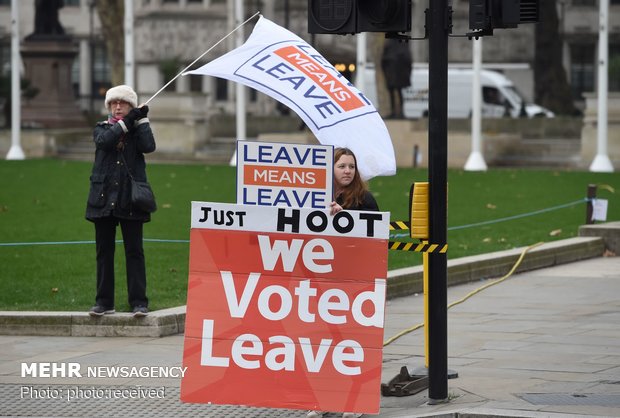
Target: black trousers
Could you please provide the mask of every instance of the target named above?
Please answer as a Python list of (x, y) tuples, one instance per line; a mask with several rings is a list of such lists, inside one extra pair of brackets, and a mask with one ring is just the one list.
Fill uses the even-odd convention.
[(111, 308), (115, 306), (114, 302), (115, 288), (114, 261), (116, 233), (116, 227), (120, 223), (123, 239), (126, 262), (126, 267), (128, 302), (131, 307), (142, 306), (148, 307), (148, 300), (146, 294), (146, 273), (143, 246), (143, 221), (138, 221), (121, 219), (113, 217), (95, 219), (97, 274), (97, 284), (96, 303), (107, 308)]

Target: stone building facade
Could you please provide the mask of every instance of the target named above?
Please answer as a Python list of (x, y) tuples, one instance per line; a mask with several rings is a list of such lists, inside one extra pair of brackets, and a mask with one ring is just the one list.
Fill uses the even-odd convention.
[[(183, 68), (219, 40), (234, 27), (234, 0), (134, 0), (135, 31), (136, 88), (143, 97), (158, 90), (175, 70)], [(110, 76), (99, 21), (94, 6), (95, 0), (64, 0), (65, 5), (60, 11), (60, 20), (67, 33), (73, 36), (80, 50), (73, 67), (72, 78), (75, 94), (83, 109), (98, 110)], [(598, 0), (557, 0), (560, 30), (564, 38), (564, 65), (578, 104), (585, 104), (583, 93), (595, 91), (598, 29)], [(333, 63), (345, 64), (344, 69), (355, 63), (356, 40), (354, 36), (308, 35), (307, 30), (307, 0), (244, 0), (245, 15), (249, 16), (260, 10), (264, 16), (288, 28), (312, 43)], [(494, 36), (484, 38), (483, 61), (487, 67), (503, 70), (523, 91), (526, 97), (531, 98), (533, 87), (531, 64), (533, 60), (534, 25), (522, 25), (517, 29), (497, 30)], [(233, 112), (235, 90), (227, 82), (201, 77), (197, 78), (181, 77), (163, 93), (206, 93), (207, 107), (225, 113)], [(0, 0), (0, 75), (8, 76), (10, 69), (10, 0)], [(609, 33), (609, 52), (611, 65), (620, 68), (620, 0), (610, 0)], [(471, 42), (466, 38), (455, 36), (450, 39), (449, 63), (471, 64)], [(452, 0), (454, 36), (468, 32), (468, 1)], [(20, 1), (20, 30), (22, 38), (33, 32), (34, 21), (34, 0)], [(424, 34), (424, 10), (427, 6), (427, 0), (413, 0), (413, 25), (412, 36), (418, 37)], [(275, 103), (271, 100), (249, 91), (249, 112), (275, 112)], [(428, 42), (414, 40), (410, 43), (415, 63), (427, 62)], [(212, 59), (235, 47), (232, 35), (206, 56), (205, 60)], [(610, 90), (620, 90), (620, 69), (610, 75)], [(251, 25), (245, 25), (246, 35), (251, 29)], [(373, 59), (371, 47), (369, 59)]]

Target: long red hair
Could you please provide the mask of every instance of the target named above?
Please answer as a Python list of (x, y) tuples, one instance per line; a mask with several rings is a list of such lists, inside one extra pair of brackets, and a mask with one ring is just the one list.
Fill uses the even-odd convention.
[(368, 189), (366, 183), (361, 178), (358, 167), (357, 160), (354, 153), (349, 148), (336, 148), (334, 152), (334, 166), (343, 155), (348, 155), (353, 157), (355, 164), (355, 173), (353, 179), (350, 184), (342, 188), (341, 188), (339, 196), (341, 196), (342, 202), (341, 206), (345, 209), (361, 205), (363, 201), (365, 193)]

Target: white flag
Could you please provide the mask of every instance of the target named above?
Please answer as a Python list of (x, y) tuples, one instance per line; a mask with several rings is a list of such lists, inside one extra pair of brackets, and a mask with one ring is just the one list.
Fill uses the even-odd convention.
[(309, 44), (296, 35), (261, 16), (248, 40), (241, 46), (197, 69), (183, 74), (209, 75), (227, 79), (243, 84), (260, 91), (287, 105), (299, 115), (322, 144), (349, 148), (355, 153), (362, 178), (368, 179), (378, 175), (393, 175), (396, 171), (394, 151), (389, 133), (382, 119), (370, 101)]

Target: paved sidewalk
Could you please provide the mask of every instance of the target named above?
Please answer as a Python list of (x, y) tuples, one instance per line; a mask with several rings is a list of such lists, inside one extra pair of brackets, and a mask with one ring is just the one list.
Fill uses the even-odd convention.
[[(601, 257), (515, 275), (503, 282), (480, 292), (449, 310), (449, 368), (458, 373), (458, 378), (449, 380), (449, 403), (428, 406), (427, 390), (409, 397), (382, 397), (380, 417), (458, 416), (467, 417), (538, 416), (620, 416), (620, 257)], [(0, 336), (0, 416), (49, 417), (306, 417), (303, 411), (281, 410), (195, 404), (182, 404), (179, 400), (180, 378), (21, 378), (20, 362), (79, 362), (83, 367), (116, 365), (181, 366), (183, 338), (180, 334), (161, 338), (107, 337)], [(395, 376), (403, 365), (418, 367), (424, 364), (424, 331), (420, 329), (400, 338), (384, 348), (383, 383)], [(423, 320), (423, 298), (416, 295), (388, 300), (385, 339)], [(489, 281), (448, 288), (448, 303), (456, 301)], [(110, 399), (112, 390), (135, 390), (132, 399)]]

